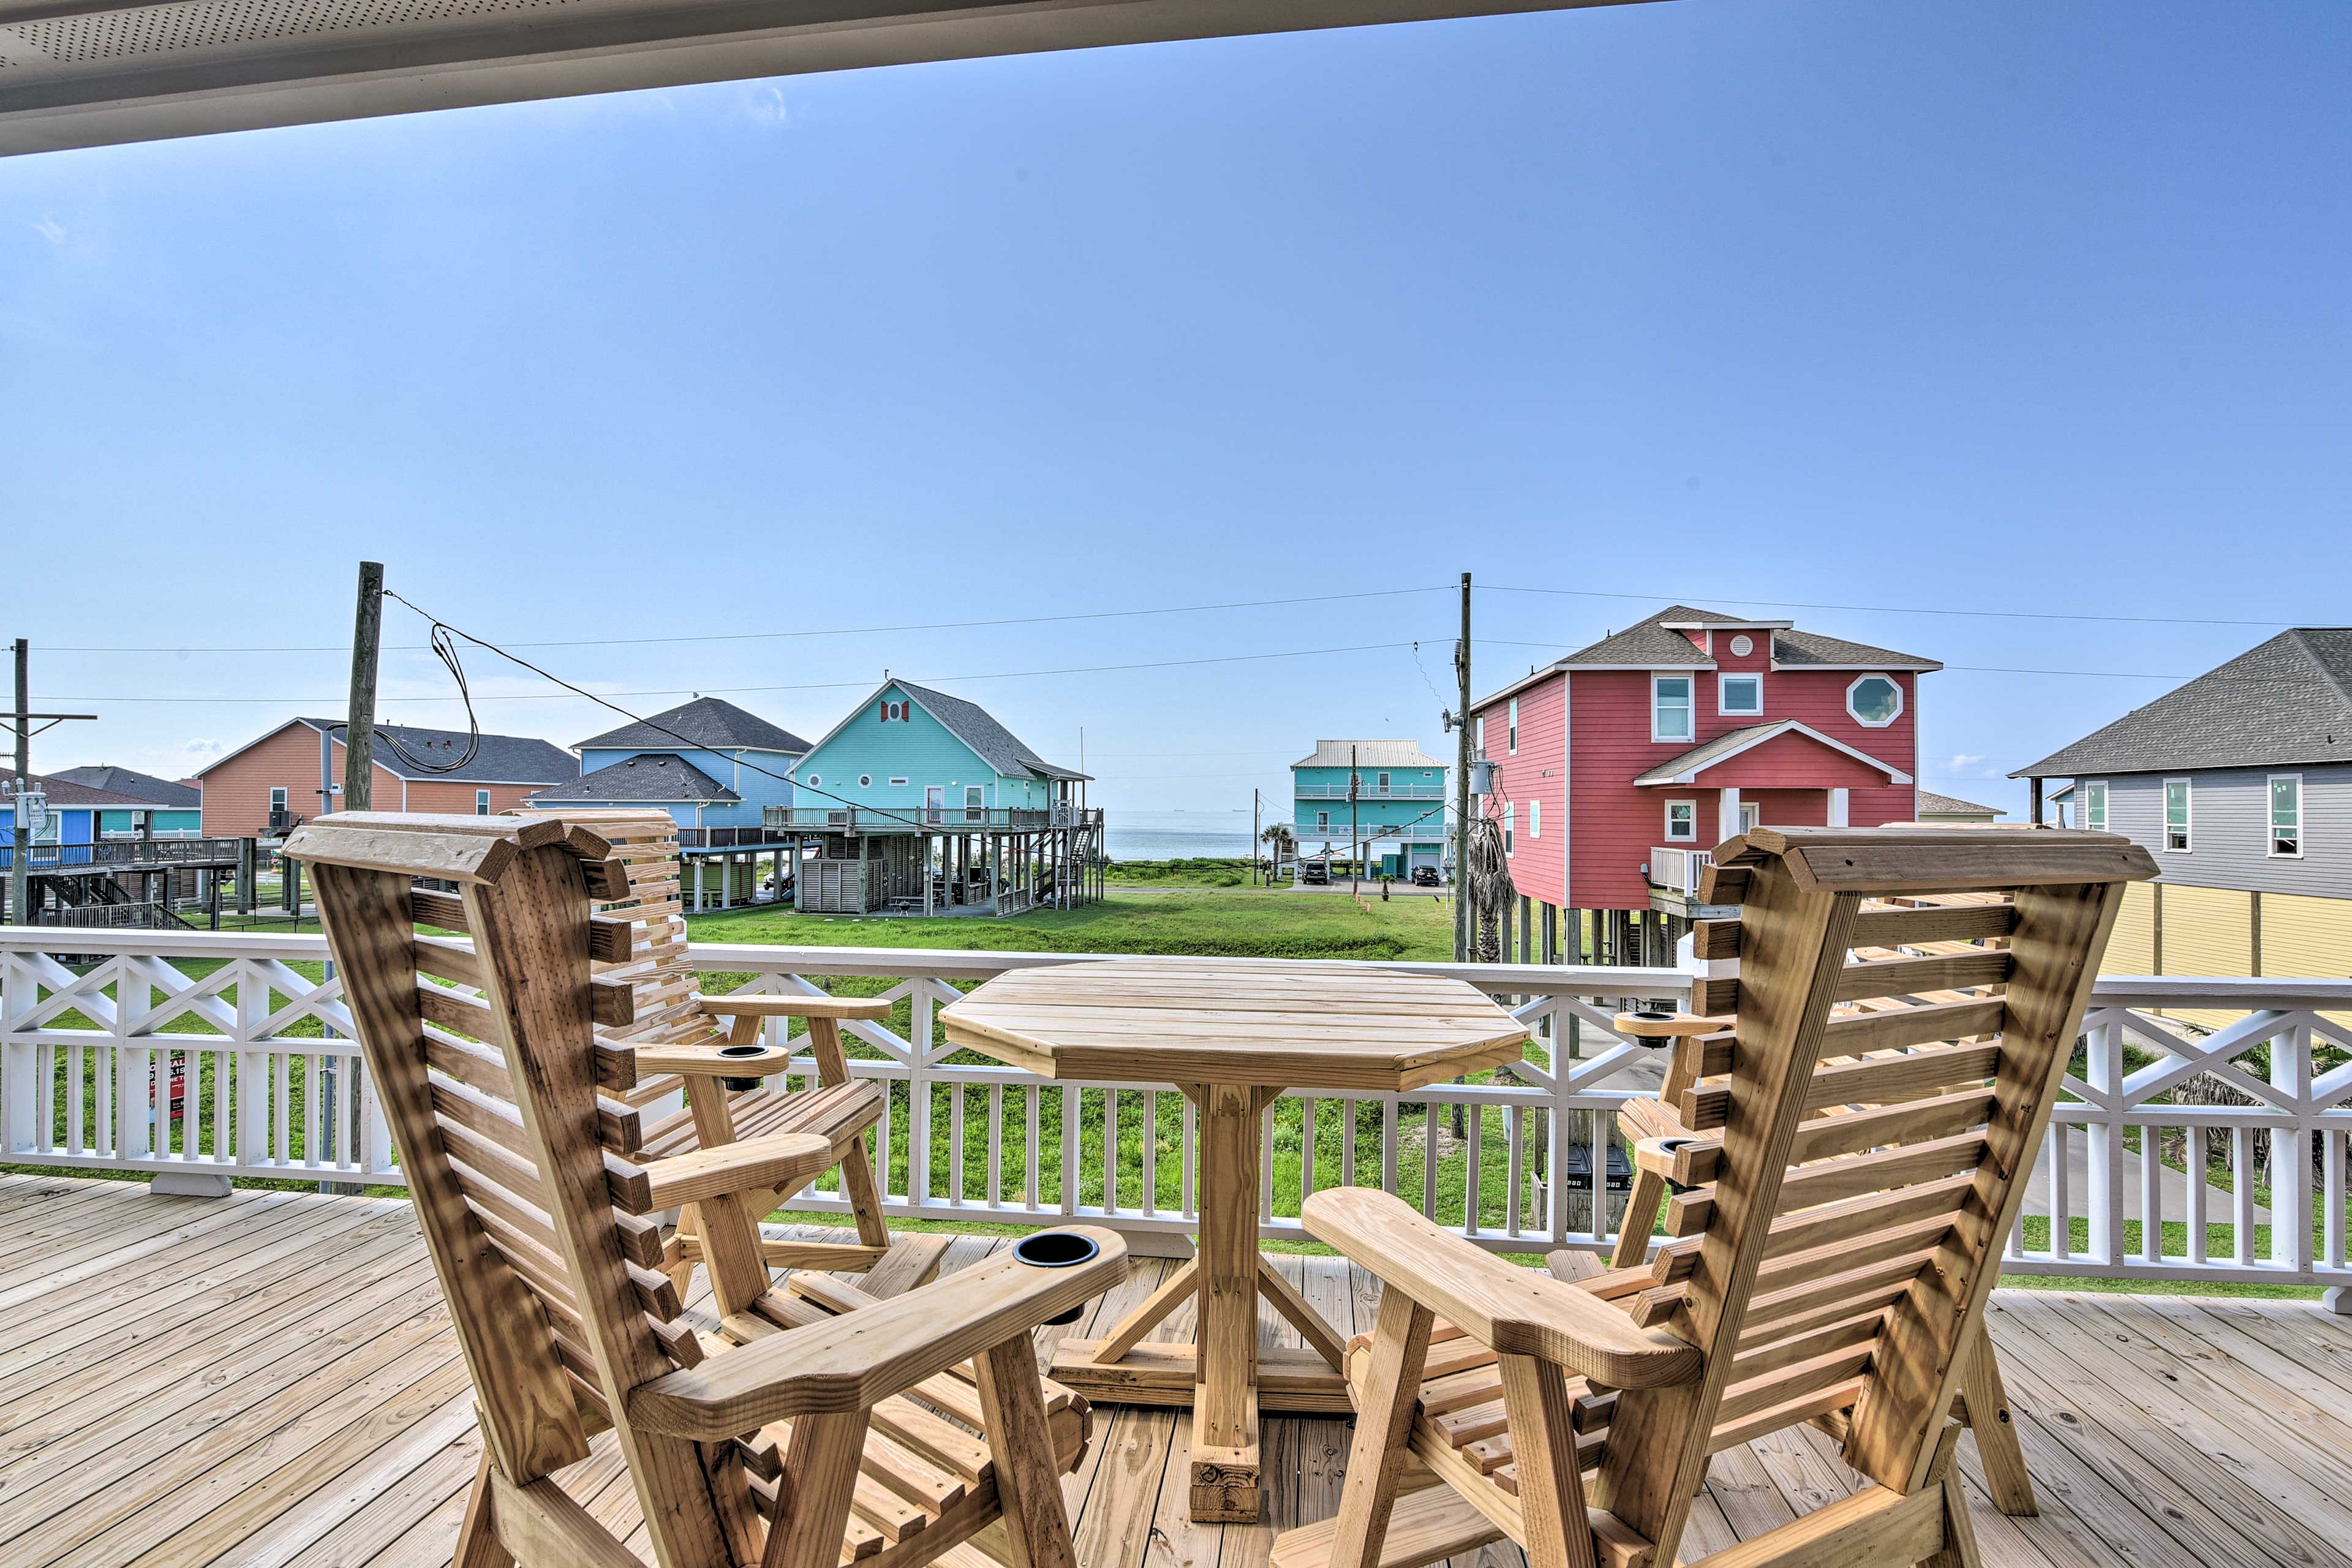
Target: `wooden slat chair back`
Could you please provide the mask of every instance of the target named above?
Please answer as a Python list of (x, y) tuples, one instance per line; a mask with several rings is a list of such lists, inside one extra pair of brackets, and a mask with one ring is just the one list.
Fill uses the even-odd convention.
[[(800, 1089), (726, 1091), (717, 1078), (644, 1069), (629, 1102), (647, 1109), (686, 1091), (688, 1106), (645, 1119), (642, 1146), (629, 1152), (651, 1159), (674, 1157), (720, 1142), (807, 1131), (828, 1138), (858, 1239), (854, 1243), (762, 1241), (762, 1253), (770, 1267), (872, 1272), (870, 1286), (877, 1294), (897, 1294), (934, 1276), (950, 1238), (937, 1234), (890, 1237), (868, 1142), (883, 1113), (885, 1089), (878, 1082), (852, 1079), (840, 1031), (844, 1021), (887, 1018), (889, 1006), (865, 999), (762, 995), (703, 996), (690, 958), (682, 910), (677, 822), (665, 811), (607, 808), (562, 811), (562, 819), (605, 837), (626, 868), (627, 898), (593, 902), (606, 956), (593, 965), (598, 979), (627, 983), (635, 1004), (631, 1021), (609, 1033), (645, 1052), (693, 1057), (706, 1047), (755, 1042), (767, 1017), (803, 1018), (818, 1070), (816, 1085)], [(687, 1205), (667, 1244), (664, 1268), (680, 1291), (689, 1288), (695, 1264), (707, 1261), (704, 1215)], [(793, 1194), (782, 1190), (743, 1200), (756, 1215), (771, 1212)], [(740, 1079), (776, 1076), (788, 1056), (739, 1068)]]
[[(466, 1568), (637, 1562), (561, 1489), (558, 1473), (589, 1456), (589, 1438), (609, 1427), (631, 1475), (656, 1562), (663, 1568), (832, 1568), (840, 1560), (914, 1568), (1002, 1519), (1015, 1567), (1073, 1562), (1056, 1478), (1084, 1449), (1085, 1403), (1040, 1381), (1028, 1330), (1106, 1288), (1124, 1270), (1124, 1247), (1108, 1231), (1078, 1231), (1094, 1251), (1076, 1266), (1051, 1270), (1003, 1257), (886, 1303), (843, 1284), (804, 1299), (762, 1289), (726, 1320), (688, 1313), (661, 1263), (660, 1209), (803, 1183), (835, 1158), (824, 1138), (803, 1133), (746, 1141), (666, 1161), (637, 1161), (643, 1136), (625, 1097), (636, 1082), (639, 1050), (599, 1032), (628, 1025), (631, 987), (593, 973), (591, 901), (625, 897), (628, 864), (594, 828), (562, 818), (440, 817), (354, 812), (305, 824), (287, 850), (310, 867), (330, 945), (477, 1394), (486, 1451), (457, 1556)], [(860, 1500), (877, 1469), (908, 1489), (892, 1512)], [(756, 1231), (738, 1206), (734, 1247), (756, 1252)], [(457, 896), (412, 887), (415, 876), (458, 883)], [(416, 932), (417, 921), (470, 934), (472, 943)], [(983, 1428), (984, 1442), (943, 1421), (942, 1413)]]
[[(1376, 1190), (1338, 1188), (1308, 1199), (1305, 1225), (1384, 1281), (1378, 1331), (1350, 1362), (1360, 1417), (1339, 1516), (1277, 1541), (1280, 1568), (1406, 1568), (1507, 1534), (1538, 1563), (1671, 1564), (1712, 1454), (1796, 1424), (1833, 1416), (1846, 1459), (1872, 1486), (1707, 1560), (1726, 1566), (1975, 1562), (1947, 1422), (2126, 883), (2156, 874), (2147, 852), (2108, 834), (1892, 828), (1755, 830), (1720, 848), (1702, 898), (1739, 907), (1737, 982), (1717, 998), (1735, 1026), (1676, 1042), (1677, 1136), (1637, 1147), (1702, 1222), (1641, 1267), (1572, 1285), (1496, 1260)], [(1874, 895), (1996, 891), (1969, 918), (2010, 944), (1979, 952), (1853, 960), (1853, 952), (1890, 945), (1891, 916), (1862, 914)], [(1832, 1016), (1837, 1005), (1979, 984), (2004, 987), (1998, 996)], [(1397, 1501), (1416, 1461), (1446, 1485)]]
[[(1708, 1126), (1720, 1125), (1722, 1097), (1695, 1094), (1706, 1060), (1736, 1044), (1735, 1020), (1694, 1013), (1661, 1018), (1645, 1013), (1620, 1016), (1620, 1032), (1674, 1043), (1660, 1094), (1626, 1102), (1620, 1122), (1636, 1142), (1633, 1179), (1612, 1261), (1621, 1269), (1640, 1270), (1647, 1262), (1662, 1203), (1665, 1235), (1675, 1239), (1699, 1235), (1712, 1211), (1714, 1183), (1670, 1185), (1671, 1149), (1694, 1132), (1685, 1110)], [(2006, 950), (2015, 910), (2004, 898), (1983, 894), (1951, 895), (1924, 909), (1920, 899), (1866, 900), (1857, 913), (1853, 959), (1863, 963), (1903, 958), (1964, 957)], [(1953, 1415), (1975, 1433), (1988, 1489), (2000, 1511), (2018, 1517), (2037, 1515), (2038, 1505), (1990, 1337), (1980, 1329), (1969, 1349), (1963, 1392)], [(1909, 1021), (1948, 1045), (1981, 1044), (1996, 1038), (2002, 1013), (2001, 983), (1963, 970), (1954, 984), (1900, 996), (1849, 1000), (1832, 1005), (1832, 1021), (1916, 1007), (1937, 1010)], [(1694, 1004), (1727, 1014), (1736, 1012), (1741, 921), (1721, 920), (1695, 922), (1693, 955), (1710, 974), (1695, 986)], [(1638, 1271), (1596, 1282), (1597, 1264), (1590, 1253), (1563, 1247), (1546, 1259), (1555, 1276), (1611, 1292), (1642, 1279)], [(1813, 1424), (1841, 1434), (1850, 1410), (1817, 1415)], [(1821, 1109), (1822, 1114), (1860, 1112), (1874, 1107), (1854, 1103)], [(1982, 975), (1999, 973), (2000, 961), (1989, 958), (1977, 966)], [(1900, 1047), (1863, 1056), (1865, 1060), (1900, 1054)]]

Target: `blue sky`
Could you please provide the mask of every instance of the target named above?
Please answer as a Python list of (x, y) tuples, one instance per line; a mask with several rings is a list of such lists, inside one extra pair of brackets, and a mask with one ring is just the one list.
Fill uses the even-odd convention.
[[(37, 697), (103, 714), (42, 742), (39, 768), (104, 760), (176, 773), (337, 694), (341, 653), (85, 653), (64, 647), (342, 644), (356, 559), (384, 559), (392, 586), (462, 628), (516, 642), (581, 639), (534, 656), (642, 711), (718, 690), (814, 736), (887, 668), (929, 679), (1337, 648), (1307, 657), (952, 682), (1053, 758), (1086, 757), (1112, 806), (1244, 806), (1320, 736), (1412, 734), (1437, 747), (1454, 581), (1652, 598), (1481, 594), (1481, 689), (1675, 599), (2147, 617), (2119, 622), (1757, 608), (1961, 666), (1927, 682), (1922, 782), (1948, 793), (2021, 804), (2002, 774), (2162, 692), (2166, 677), (2193, 676), (2288, 623), (2343, 623), (2352, 331), (2352, 11), (2339, 5), (1683, 3), (948, 64), (479, 110), (0, 161), (0, 634), (35, 639)], [(1169, 616), (700, 644), (618, 639), (997, 619), (1393, 590), (1385, 596)], [(487, 725), (572, 742), (614, 721), (577, 699), (486, 700)], [(450, 722), (439, 667), (408, 651), (387, 657), (388, 718)], [(502, 700), (548, 689), (476, 650), (475, 691)], [(394, 605), (387, 640), (418, 645), (423, 623)]]

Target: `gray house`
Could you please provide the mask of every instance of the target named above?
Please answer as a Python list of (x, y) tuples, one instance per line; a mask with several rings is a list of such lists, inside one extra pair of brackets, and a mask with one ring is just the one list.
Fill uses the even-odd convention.
[(2124, 834), (2153, 852), (2162, 873), (2142, 898), (2128, 900), (2107, 970), (2161, 973), (2352, 974), (2352, 628), (2291, 629), (2053, 754), (2011, 773), (2030, 782), (2036, 820), (2042, 819), (2045, 780), (2072, 781), (2056, 797), (2074, 826)]

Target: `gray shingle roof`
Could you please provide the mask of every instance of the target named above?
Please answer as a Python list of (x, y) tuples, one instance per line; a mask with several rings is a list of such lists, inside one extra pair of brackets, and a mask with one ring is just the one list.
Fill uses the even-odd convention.
[(1715, 660), (1681, 632), (1666, 630), (1661, 621), (1696, 621), (1706, 618), (1709, 613), (1677, 605), (1640, 623), (1564, 657), (1558, 664), (1562, 667), (1625, 665), (1651, 668), (1715, 668)]
[[(141, 798), (81, 783), (61, 775), (33, 775), (33, 788), (46, 795), (51, 807), (142, 807), (154, 804)], [(13, 770), (0, 769), (0, 790), (14, 795), (16, 777)]]
[(194, 810), (201, 806), (202, 797), (199, 786), (176, 783), (115, 765), (93, 765), (60, 771), (51, 777), (123, 795), (167, 808)]
[(1979, 814), (1997, 816), (2002, 814), (2002, 808), (1978, 804), (1919, 789), (1916, 797), (1916, 812), (1922, 817), (1931, 815), (1969, 815)]
[(982, 757), (1000, 776), (1029, 772), (1046, 778), (1076, 780), (1090, 776), (1044, 761), (976, 703), (899, 679), (894, 682)]
[(738, 803), (741, 797), (675, 753), (644, 752), (583, 774), (575, 780), (537, 792), (529, 798), (533, 805), (570, 803), (610, 802), (631, 805), (646, 804)]
[[(381, 737), (390, 736), (415, 755), (434, 762), (454, 762), (465, 752), (467, 732), (380, 723), (374, 726), (379, 740), (371, 752), (374, 761), (399, 777), (417, 782), (441, 779), (461, 783), (558, 784), (579, 777), (579, 761), (563, 749), (543, 739), (481, 733), (477, 752), (470, 763), (453, 772), (436, 772), (417, 767), (383, 744)], [(303, 718), (296, 721), (341, 737), (346, 726), (341, 720)]]
[(681, 744), (710, 750), (756, 749), (801, 755), (810, 749), (807, 742), (740, 707), (715, 697), (699, 697), (641, 722), (633, 722), (577, 743), (574, 749), (673, 749)]
[(2352, 628), (2292, 628), (2057, 752), (2011, 773), (2011, 777), (2077, 777), (2095, 774), (2352, 761)]
[(1934, 671), (1944, 668), (1940, 662), (1872, 646), (1797, 630), (1774, 632), (1774, 662), (1778, 668), (1821, 666), (1834, 668), (1860, 667)]

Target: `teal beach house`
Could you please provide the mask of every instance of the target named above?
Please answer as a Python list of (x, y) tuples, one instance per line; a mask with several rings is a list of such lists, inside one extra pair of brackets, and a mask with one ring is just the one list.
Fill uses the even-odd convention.
[(1318, 740), (1313, 754), (1294, 763), (1294, 835), (1301, 858), (1353, 858), (1361, 844), (1368, 874), (1404, 878), (1419, 867), (1443, 868), (1446, 824), (1446, 764), (1425, 753), (1414, 740)]

